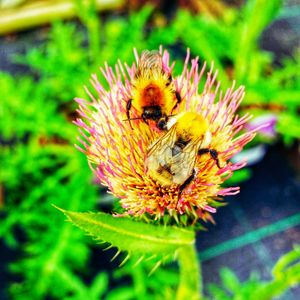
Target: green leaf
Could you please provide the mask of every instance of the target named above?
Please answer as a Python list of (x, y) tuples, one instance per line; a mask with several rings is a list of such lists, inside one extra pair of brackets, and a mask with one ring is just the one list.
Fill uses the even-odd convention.
[(237, 53), (235, 61), (235, 77), (239, 83), (239, 81), (244, 82), (246, 78), (248, 71), (252, 64), (255, 60), (250, 56), (257, 47), (258, 40), (262, 32), (265, 28), (274, 18), (278, 13), (281, 7), (281, 0), (267, 1), (269, 0), (252, 0), (247, 2), (243, 12), (244, 18), (242, 24), (238, 27), (240, 31), (237, 48)]
[(208, 298), (210, 299), (219, 300), (229, 300), (233, 298), (227, 294), (225, 290), (221, 287), (220, 287), (215, 284), (208, 284), (208, 290), (212, 298)]
[(107, 273), (101, 272), (95, 277), (90, 288), (90, 295), (91, 299), (101, 299), (101, 298), (105, 293), (108, 289), (109, 285), (109, 279)]
[(274, 267), (272, 271), (273, 276), (276, 278), (281, 278), (285, 275), (284, 273), (289, 266), (294, 263), (299, 261), (300, 259), (300, 246), (298, 245), (296, 246), (295, 246), (293, 250), (288, 253), (280, 258)]
[(88, 233), (90, 235), (97, 239), (108, 243), (122, 251), (126, 251), (130, 253), (138, 253), (146, 255), (160, 255), (164, 256), (169, 255), (173, 255), (179, 248), (194, 244), (195, 238), (195, 232), (174, 227), (160, 226), (134, 221), (128, 218), (120, 218), (100, 212), (96, 213), (83, 213), (66, 211), (57, 207), (55, 207), (64, 213), (72, 223)]
[(131, 287), (125, 286), (127, 287), (122, 286), (122, 287), (117, 288), (110, 292), (108, 296), (107, 295), (106, 300), (130, 300), (135, 299), (135, 294), (133, 288)]
[(272, 281), (262, 284), (254, 291), (252, 300), (253, 299), (269, 300), (279, 296), (285, 292), (292, 287), (299, 285), (300, 279), (300, 265), (299, 261), (300, 255), (299, 246), (295, 246), (294, 250), (291, 251), (280, 258), (274, 267), (272, 273), (274, 277)]
[(224, 286), (227, 290), (233, 293), (237, 293), (241, 288), (241, 286), (239, 280), (233, 271), (232, 271), (228, 268), (222, 268), (220, 272), (221, 279)]

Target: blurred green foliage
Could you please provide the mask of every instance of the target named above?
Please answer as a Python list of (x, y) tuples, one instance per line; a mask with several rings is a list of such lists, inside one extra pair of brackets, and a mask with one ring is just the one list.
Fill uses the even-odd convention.
[[(298, 117), (300, 85), (300, 55), (285, 59), (280, 66), (275, 66), (272, 54), (260, 49), (259, 42), (262, 31), (273, 21), (281, 7), (280, 1), (250, 0), (240, 11), (232, 9), (225, 11), (223, 17), (217, 19), (203, 15), (194, 16), (186, 11), (179, 11), (166, 25), (150, 26), (154, 10), (150, 6), (124, 17), (109, 16), (104, 20), (99, 20), (91, 1), (84, 5), (77, 1), (78, 9), (83, 27), (73, 23), (56, 22), (52, 25), (47, 39), (41, 46), (28, 49), (24, 55), (18, 56), (14, 60), (29, 67), (28, 75), (14, 75), (0, 72), (1, 99), (0, 116), (0, 149), (1, 163), (0, 184), (3, 190), (0, 209), (1, 217), (0, 236), (9, 248), (19, 255), (10, 265), (10, 269), (16, 276), (9, 289), (11, 299), (138, 299), (154, 299), (173, 299), (178, 278), (174, 269), (161, 269), (149, 278), (145, 275), (151, 268), (149, 263), (141, 264), (133, 268), (131, 263), (109, 275), (105, 272), (94, 274), (90, 266), (91, 246), (80, 230), (70, 225), (50, 204), (54, 204), (65, 209), (76, 211), (96, 210), (100, 191), (93, 182), (92, 174), (87, 165), (85, 156), (76, 150), (73, 145), (76, 140), (77, 130), (71, 122), (76, 115), (74, 97), (85, 97), (83, 85), (89, 86), (90, 73), (98, 73), (98, 68), (106, 61), (112, 66), (118, 59), (130, 63), (133, 59), (133, 46), (139, 51), (146, 48), (155, 50), (161, 45), (170, 49), (173, 57), (178, 59), (174, 72), (178, 72), (182, 66), (181, 58), (188, 46), (194, 56), (199, 55), (202, 61), (213, 61), (224, 89), (228, 87), (234, 77), (238, 84), (245, 84), (247, 93), (244, 106), (256, 105), (255, 114), (269, 113), (271, 105), (279, 105), (282, 109), (274, 112), (278, 117), (277, 131), (285, 142), (290, 143), (300, 136)], [(110, 280), (120, 280), (120, 286), (112, 289), (109, 285)], [(239, 174), (242, 179), (248, 177), (247, 171)], [(274, 285), (281, 286), (283, 282), (273, 281)], [(251, 280), (244, 286), (253, 286)], [(257, 278), (254, 286), (261, 284)]]
[(284, 293), (288, 289), (299, 284), (300, 276), (300, 249), (298, 245), (293, 250), (281, 257), (275, 265), (272, 271), (273, 278), (269, 281), (261, 280), (258, 274), (253, 273), (247, 281), (241, 282), (234, 273), (230, 269), (226, 268), (221, 269), (220, 274), (222, 286), (214, 284), (209, 285), (208, 288), (211, 297), (206, 299), (223, 300), (254, 300), (258, 299), (263, 300), (269, 300), (274, 299)]
[(232, 11), (225, 12), (223, 18), (218, 19), (208, 18), (204, 16), (193, 16), (185, 11), (179, 11), (173, 25), (179, 31), (179, 38), (185, 46), (189, 47), (194, 55), (199, 55), (201, 59), (209, 62), (213, 61), (215, 66), (218, 70), (218, 77), (223, 88), (228, 88), (234, 78), (238, 85), (243, 84), (246, 89), (246, 95), (240, 109), (250, 111), (255, 115), (259, 115), (272, 112), (277, 116), (277, 131), (287, 144), (300, 137), (299, 111), (300, 93), (300, 51), (296, 52), (293, 57), (283, 59), (280, 66), (274, 64), (274, 54), (263, 50), (259, 47), (260, 37), (263, 31), (276, 17), (280, 8), (280, 1), (248, 1), (241, 11)]

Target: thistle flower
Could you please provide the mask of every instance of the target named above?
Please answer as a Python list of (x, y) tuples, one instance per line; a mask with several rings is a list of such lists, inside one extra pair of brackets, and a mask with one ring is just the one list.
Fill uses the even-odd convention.
[[(205, 64), (199, 69), (198, 58), (190, 60), (190, 54), (188, 49), (183, 70), (181, 74), (173, 79), (175, 89), (181, 96), (182, 100), (173, 113), (177, 114), (184, 111), (196, 112), (206, 119), (212, 136), (210, 147), (217, 150), (221, 167), (220, 170), (208, 154), (199, 156), (195, 163), (196, 174), (194, 179), (180, 194), (178, 185), (162, 186), (145, 172), (145, 162), (148, 147), (163, 134), (151, 121), (148, 125), (141, 119), (133, 120), (133, 130), (128, 122), (124, 121), (126, 117), (126, 103), (133, 95), (133, 83), (137, 68), (135, 63), (130, 66), (123, 64), (119, 61), (114, 70), (106, 64), (101, 70), (109, 86), (107, 91), (99, 82), (96, 75), (92, 76), (91, 82), (96, 92), (97, 97), (87, 90), (90, 100), (78, 99), (80, 118), (75, 122), (79, 127), (81, 135), (79, 149), (86, 154), (91, 167), (101, 183), (108, 188), (111, 193), (118, 197), (126, 215), (139, 216), (146, 214), (154, 219), (158, 219), (168, 214), (176, 218), (180, 215), (186, 214), (193, 220), (201, 219), (213, 221), (211, 214), (216, 212), (216, 208), (222, 204), (222, 196), (233, 195), (239, 193), (239, 187), (222, 188), (222, 183), (232, 175), (234, 171), (245, 166), (246, 162), (231, 163), (229, 159), (242, 150), (245, 145), (253, 139), (256, 129), (240, 133), (251, 117), (247, 114), (240, 118), (236, 113), (244, 94), (244, 87), (234, 88), (235, 84), (224, 93), (219, 90), (220, 84), (216, 82), (217, 72), (213, 73), (213, 67), (207, 73), (204, 88), (200, 91), (200, 83), (206, 68)], [(168, 51), (160, 49), (163, 72), (171, 73), (175, 64), (170, 64)], [(137, 111), (133, 108), (131, 117), (138, 117)], [(139, 63), (139, 55), (135, 52), (136, 63)]]

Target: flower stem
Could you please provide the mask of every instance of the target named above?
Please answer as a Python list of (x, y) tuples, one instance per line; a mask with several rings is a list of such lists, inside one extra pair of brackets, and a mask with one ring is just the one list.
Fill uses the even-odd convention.
[(192, 246), (188, 246), (180, 248), (178, 257), (180, 272), (180, 277), (179, 286), (177, 291), (176, 300), (190, 299), (191, 300), (200, 300), (202, 297), (202, 280), (201, 276), (200, 263), (198, 262), (196, 250), (195, 245), (190, 245)]

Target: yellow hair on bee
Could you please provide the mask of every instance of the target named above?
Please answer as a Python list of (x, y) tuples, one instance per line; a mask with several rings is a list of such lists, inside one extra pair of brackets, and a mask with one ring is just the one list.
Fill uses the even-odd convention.
[(148, 106), (159, 106), (164, 114), (169, 115), (176, 103), (176, 100), (174, 96), (174, 89), (173, 85), (169, 83), (168, 75), (161, 72), (154, 72), (151, 70), (147, 70), (140, 76), (135, 79), (133, 85), (134, 86), (132, 100), (133, 106), (137, 109), (139, 113), (143, 113), (143, 108)]
[(184, 112), (175, 117), (175, 124), (172, 126), (176, 126), (176, 131), (178, 135), (179, 135), (186, 140), (195, 140), (205, 135), (208, 129), (208, 123), (206, 119), (205, 119), (199, 114), (192, 112)]

